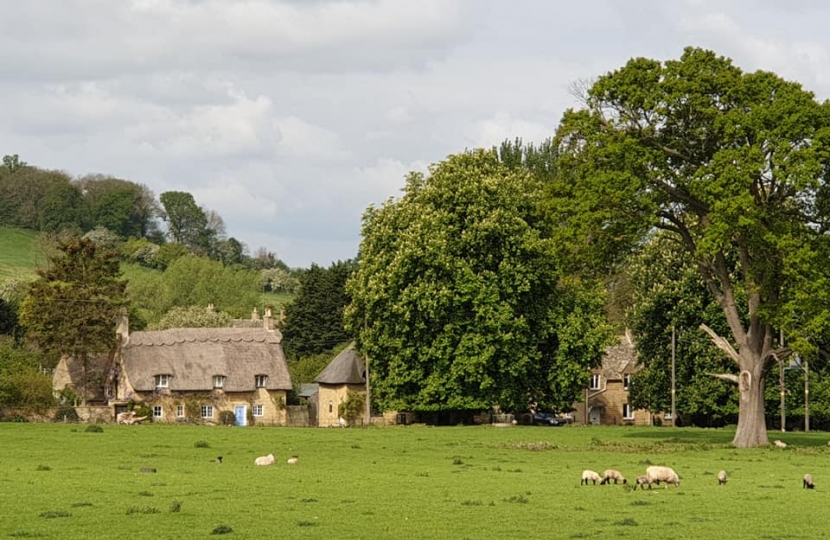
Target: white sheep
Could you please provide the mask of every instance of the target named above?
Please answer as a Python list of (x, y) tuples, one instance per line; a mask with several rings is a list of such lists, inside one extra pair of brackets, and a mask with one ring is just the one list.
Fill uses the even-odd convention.
[(652, 489), (651, 483), (648, 478), (649, 477), (643, 476), (638, 476), (635, 481), (634, 490), (636, 490), (638, 485), (642, 487), (642, 489), (645, 489), (645, 485), (649, 485), (649, 489)]
[(675, 471), (671, 467), (657, 466), (651, 466), (647, 468), (646, 475), (649, 483), (655, 483), (666, 482), (666, 489), (670, 483), (678, 487), (680, 482), (679, 477)]
[(787, 446), (788, 445), (784, 442), (780, 440), (775, 440), (774, 442), (774, 446), (777, 448), (781, 449), (785, 449)]
[(582, 473), (582, 478), (580, 484), (581, 485), (584, 483), (586, 486), (591, 480), (595, 486), (598, 482), (602, 483), (602, 478), (599, 474), (594, 471), (590, 470), (584, 470)]
[(273, 465), (275, 461), (273, 454), (268, 454), (267, 456), (263, 456), (255, 458), (255, 466), (264, 466)]
[(610, 484), (612, 480), (616, 485), (620, 480), (624, 485), (628, 482), (619, 471), (611, 469), (603, 471), (603, 479), (601, 484)]
[(724, 485), (727, 481), (727, 475), (726, 471), (722, 470), (720, 471), (719, 471), (717, 476), (719, 485)]
[(803, 487), (807, 489), (814, 489), (813, 479), (812, 478), (811, 474), (805, 474), (803, 478)]
[(298, 458), (297, 456), (293, 456), (287, 460), (287, 464), (293, 465), (298, 463)]

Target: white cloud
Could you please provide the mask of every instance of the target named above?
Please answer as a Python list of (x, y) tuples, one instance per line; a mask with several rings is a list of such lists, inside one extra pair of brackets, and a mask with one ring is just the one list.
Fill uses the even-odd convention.
[(475, 122), (468, 131), (468, 138), (474, 147), (489, 148), (495, 146), (508, 139), (512, 140), (518, 137), (529, 143), (537, 143), (553, 136), (556, 126), (547, 126), (543, 124), (526, 120), (521, 118), (514, 118), (510, 113), (500, 112), (489, 118)]

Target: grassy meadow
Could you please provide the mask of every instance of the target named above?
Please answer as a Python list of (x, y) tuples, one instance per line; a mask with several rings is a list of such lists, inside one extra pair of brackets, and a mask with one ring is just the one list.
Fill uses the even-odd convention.
[[(126, 426), (104, 425), (101, 433), (86, 432), (87, 425), (2, 423), (0, 427), (0, 538), (90, 539), (126, 537), (132, 540), (210, 538), (260, 539), (265, 538), (469, 539), (632, 538), (814, 538), (827, 536), (823, 513), (830, 500), (830, 468), (826, 434), (770, 434), (791, 444), (785, 451), (771, 448), (737, 450), (728, 446), (733, 434), (727, 430), (608, 427), (441, 427), (403, 426), (365, 429), (249, 428), (154, 425)], [(681, 477), (680, 489), (631, 490), (631, 486), (580, 486), (581, 469), (617, 468), (630, 479), (642, 474), (649, 463), (673, 466)], [(254, 458), (271, 452), (276, 456), (274, 467), (254, 467)], [(801, 476), (812, 472), (817, 489), (802, 490)], [(716, 474), (722, 468), (730, 473), (728, 485), (717, 486)], [(298, 465), (285, 464), (292, 455), (300, 456)], [(156, 473), (140, 472), (141, 467), (155, 467)]]
[(45, 255), (39, 245), (37, 232), (5, 227), (0, 227), (0, 282), (9, 279), (31, 279), (35, 277), (35, 269), (46, 260)]

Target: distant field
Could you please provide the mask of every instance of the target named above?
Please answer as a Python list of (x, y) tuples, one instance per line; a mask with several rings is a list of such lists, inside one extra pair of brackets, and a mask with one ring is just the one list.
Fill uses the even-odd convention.
[[(295, 538), (329, 540), (333, 538), (412, 539), (689, 538), (769, 539), (826, 537), (826, 525), (822, 517), (830, 499), (830, 460), (826, 434), (771, 434), (791, 444), (787, 449), (734, 450), (727, 445), (734, 433), (725, 430), (607, 427), (445, 427), (399, 426), (387, 428), (349, 429), (172, 426), (168, 425), (103, 426), (103, 433), (86, 433), (86, 425), (0, 423), (0, 509), (0, 538), (90, 539), (127, 537), (133, 540), (212, 538), (224, 531), (229, 539)], [(681, 478), (680, 488), (631, 491), (630, 486), (580, 486), (581, 469), (617, 468), (632, 479), (652, 463), (674, 466)], [(253, 458), (271, 452), (276, 456), (276, 466), (256, 468)], [(801, 476), (812, 472), (817, 489), (802, 490)], [(718, 487), (715, 474), (722, 468), (729, 472), (728, 484)], [(300, 456), (298, 465), (286, 465), (285, 460), (292, 455)], [(155, 473), (140, 473), (141, 467), (154, 467)], [(221, 466), (213, 461), (220, 454), (225, 459)]]
[(43, 263), (45, 258), (38, 245), (38, 232), (4, 227), (0, 227), (0, 281), (11, 278), (18, 278), (29, 279), (35, 277), (35, 270), (39, 264)]

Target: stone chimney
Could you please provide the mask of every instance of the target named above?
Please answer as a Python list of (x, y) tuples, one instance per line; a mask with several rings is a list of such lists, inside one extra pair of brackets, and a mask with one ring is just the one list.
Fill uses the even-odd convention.
[(129, 340), (129, 325), (128, 314), (126, 308), (121, 308), (117, 317), (116, 335), (117, 335), (120, 345), (122, 346), (126, 345)]
[(254, 307), (251, 317), (252, 322), (253, 321), (257, 321), (261, 319), (260, 318), (258, 311), (256, 307)]
[(274, 325), (274, 321), (271, 308), (266, 308), (263, 318), (264, 324), (264, 328), (269, 331), (274, 331), (275, 327)]
[(214, 313), (215, 312), (215, 308), (213, 304), (211, 303), (209, 303), (207, 307), (207, 311), (210, 313)]

